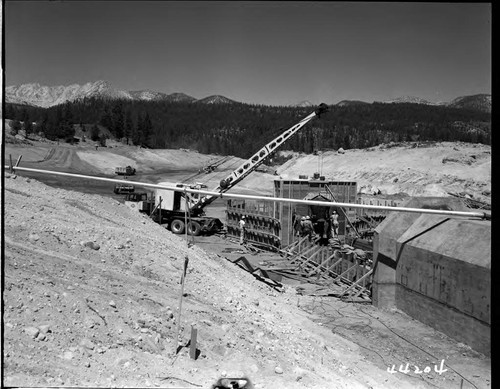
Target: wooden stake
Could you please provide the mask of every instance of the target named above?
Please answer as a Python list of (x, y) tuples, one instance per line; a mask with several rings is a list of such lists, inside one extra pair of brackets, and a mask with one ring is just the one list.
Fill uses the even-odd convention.
[(195, 325), (192, 325), (191, 328), (190, 350), (190, 358), (196, 360), (197, 342), (197, 329)]
[(22, 158), (22, 154), (21, 156), (20, 154), (16, 162), (15, 167), (18, 167), (20, 162)]
[(188, 256), (186, 255), (182, 274), (181, 279), (181, 292), (179, 300), (179, 311), (178, 315), (177, 332), (177, 337), (175, 345), (176, 349), (176, 354), (177, 352), (177, 348), (179, 344), (180, 329), (181, 323), (182, 301), (183, 301), (184, 287), (186, 274), (189, 260)]
[(159, 196), (159, 223), (161, 226), (162, 222), (162, 211), (161, 213), (162, 207), (162, 198), (163, 197)]

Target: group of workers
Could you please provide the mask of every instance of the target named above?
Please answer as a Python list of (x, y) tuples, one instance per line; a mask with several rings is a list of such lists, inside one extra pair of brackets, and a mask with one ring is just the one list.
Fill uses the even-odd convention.
[(307, 236), (310, 242), (315, 235), (319, 236), (320, 242), (326, 244), (330, 238), (337, 238), (339, 231), (339, 216), (335, 209), (329, 217), (319, 218), (307, 216), (298, 217), (297, 215), (294, 215), (293, 227), (296, 235), (302, 237)]

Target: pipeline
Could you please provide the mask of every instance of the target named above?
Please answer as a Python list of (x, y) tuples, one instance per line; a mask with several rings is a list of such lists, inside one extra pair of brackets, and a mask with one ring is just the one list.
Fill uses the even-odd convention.
[(454, 211), (427, 209), (398, 207), (371, 205), (351, 203), (333, 202), (292, 199), (263, 196), (222, 193), (207, 190), (195, 189), (183, 187), (174, 187), (137, 181), (124, 180), (61, 172), (21, 167), (17, 166), (4, 166), (5, 169), (9, 169), (14, 172), (17, 170), (22, 171), (86, 179), (141, 186), (150, 188), (163, 189), (181, 192), (186, 192), (195, 194), (215, 196), (219, 198), (236, 199), (247, 199), (271, 201), (277, 202), (298, 204), (315, 205), (326, 207), (338, 207), (368, 209), (383, 210), (398, 212), (403, 212), (449, 216), (476, 218), (486, 220), (491, 220), (491, 213), (483, 212), (476, 212)]

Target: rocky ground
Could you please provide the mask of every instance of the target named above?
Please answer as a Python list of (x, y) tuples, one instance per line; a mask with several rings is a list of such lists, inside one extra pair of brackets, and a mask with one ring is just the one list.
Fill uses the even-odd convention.
[[(182, 237), (172, 234), (109, 196), (50, 187), (34, 179), (7, 173), (4, 183), (4, 211), (3, 370), (4, 386), (210, 387), (221, 377), (249, 377), (257, 388), (433, 388), (490, 388), (491, 360), (397, 312), (380, 312), (370, 306), (361, 307), (325, 298), (298, 296), (291, 285), (278, 292), (226, 260), (220, 250), (205, 250), (201, 244), (188, 245)], [(79, 147), (38, 142), (5, 144), (5, 154), (16, 160), (19, 154), (27, 165), (95, 174), (116, 164), (113, 158), (140, 161), (131, 149), (119, 147), (95, 150), (93, 146)], [(200, 164), (211, 161), (218, 156), (203, 156), (187, 151), (155, 151), (156, 166), (166, 160), (183, 167), (188, 160), (201, 159), (189, 167), (195, 174)], [(431, 366), (431, 371), (424, 374), (388, 373), (387, 367), (405, 362)], [(177, 345), (187, 345), (193, 324), (198, 330), (197, 359), (191, 359), (185, 346), (176, 355)], [(179, 320), (180, 280), (185, 258), (189, 259), (181, 315)], [(263, 173), (245, 184), (250, 191), (257, 181), (273, 177)], [(447, 373), (439, 374), (432, 367), (445, 359)], [(149, 154), (137, 166), (144, 167)], [(399, 336), (381, 330), (388, 327)], [(100, 166), (98, 158), (108, 161)]]

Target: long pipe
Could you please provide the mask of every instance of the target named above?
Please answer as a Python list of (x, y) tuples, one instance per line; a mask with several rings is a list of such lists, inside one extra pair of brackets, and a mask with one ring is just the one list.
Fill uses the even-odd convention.
[(15, 166), (4, 166), (5, 169), (9, 169), (22, 171), (39, 173), (86, 179), (90, 179), (115, 183), (121, 183), (153, 188), (171, 190), (173, 191), (215, 196), (222, 199), (223, 198), (246, 199), (272, 201), (276, 202), (300, 204), (325, 206), (328, 207), (340, 207), (381, 210), (401, 212), (442, 215), (447, 216), (470, 217), (491, 220), (491, 213), (481, 212), (450, 211), (442, 210), (414, 208), (383, 206), (369, 205), (352, 203), (332, 202), (306, 200), (290, 199), (262, 196), (236, 194), (220, 193), (212, 191), (188, 188), (184, 187), (174, 187), (163, 185), (147, 183), (137, 181), (123, 180), (62, 172), (51, 171)]

